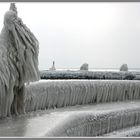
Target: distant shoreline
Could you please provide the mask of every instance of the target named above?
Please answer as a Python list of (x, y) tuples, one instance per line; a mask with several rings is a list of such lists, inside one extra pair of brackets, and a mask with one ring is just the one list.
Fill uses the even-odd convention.
[[(89, 71), (120, 71), (120, 68), (89, 68)], [(64, 70), (71, 70), (76, 71), (80, 69), (81, 68), (57, 68), (55, 69), (59, 71)], [(140, 71), (140, 68), (129, 68), (128, 71)], [(49, 68), (47, 69), (40, 69), (40, 71), (44, 71), (49, 70)]]

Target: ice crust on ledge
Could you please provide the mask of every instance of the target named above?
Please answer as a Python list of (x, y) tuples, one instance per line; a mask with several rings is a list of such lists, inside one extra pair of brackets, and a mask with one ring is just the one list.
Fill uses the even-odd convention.
[(104, 79), (121, 80), (132, 80), (136, 78), (137, 78), (137, 75), (139, 76), (138, 78), (139, 80), (140, 78), (140, 72), (130, 72), (120, 71), (116, 72), (112, 71), (88, 71), (84, 70), (74, 71), (49, 71), (51, 70), (47, 71), (47, 70), (45, 71), (40, 71), (41, 80), (42, 79)]
[(140, 99), (140, 81), (132, 80), (133, 81), (127, 80), (40, 80), (39, 82), (35, 82), (30, 84), (26, 86), (26, 92), (25, 107), (27, 112), (29, 111), (33, 111), (41, 109), (57, 108), (69, 106), (79, 105), (95, 103), (108, 102), (112, 102), (129, 100)]
[(44, 136), (62, 137), (85, 136), (100, 136), (106, 133), (112, 132), (112, 131), (140, 124), (140, 109), (127, 109), (125, 110), (116, 110), (115, 112), (111, 111), (101, 111), (103, 112), (97, 111), (93, 112), (91, 111), (79, 112), (75, 114), (70, 115), (65, 121), (57, 126), (57, 125)]

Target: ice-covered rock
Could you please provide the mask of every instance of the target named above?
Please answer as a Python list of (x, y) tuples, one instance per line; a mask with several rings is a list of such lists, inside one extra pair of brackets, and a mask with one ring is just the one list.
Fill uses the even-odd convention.
[(88, 65), (89, 64), (85, 63), (81, 65), (83, 66), (80, 67), (80, 70), (84, 70), (88, 71)]
[(128, 71), (128, 65), (127, 64), (123, 64), (120, 68), (120, 71)]

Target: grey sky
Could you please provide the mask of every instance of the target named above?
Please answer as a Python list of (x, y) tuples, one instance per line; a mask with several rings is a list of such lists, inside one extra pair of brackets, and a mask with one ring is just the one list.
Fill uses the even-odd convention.
[[(79, 3), (59, 3), (16, 3), (18, 10), (19, 15), (23, 20), (23, 21), (31, 30), (35, 35), (39, 41), (40, 45), (39, 60), (39, 69), (47, 69), (51, 67), (53, 59), (56, 63), (56, 68), (78, 68), (82, 63), (86, 62), (89, 64), (89, 68), (118, 68), (123, 63), (127, 63), (129, 67), (134, 68), (140, 68), (140, 7), (140, 3)], [(3, 25), (3, 16), (5, 12), (9, 7), (9, 3), (0, 3), (0, 31)]]

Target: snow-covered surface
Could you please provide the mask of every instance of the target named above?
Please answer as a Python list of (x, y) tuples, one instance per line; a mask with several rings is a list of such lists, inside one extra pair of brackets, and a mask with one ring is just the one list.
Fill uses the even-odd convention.
[(31, 83), (31, 84), (26, 86), (26, 111), (34, 111), (40, 109), (56, 108), (70, 106), (88, 104), (92, 103), (109, 102), (122, 101), (129, 100), (140, 99), (140, 81), (132, 80), (41, 80), (38, 82)]
[(140, 124), (140, 101), (131, 101), (127, 102), (118, 102), (112, 103), (108, 103), (89, 105), (85, 105), (69, 107), (56, 109), (49, 109), (51, 110), (32, 112), (25, 115), (12, 118), (8, 118), (0, 121), (0, 136), (14, 136), (35, 137), (62, 136), (95, 136), (104, 134), (115, 130), (124, 128), (129, 127)]
[(69, 70), (65, 71), (67, 70), (62, 70), (58, 71), (60, 70), (54, 71), (47, 70), (45, 71), (40, 71), (41, 79), (116, 79), (121, 80), (126, 79), (124, 80), (129, 80), (137, 78), (137, 75), (140, 75), (140, 72), (132, 71), (128, 72), (124, 71), (88, 71), (82, 70), (84, 71), (80, 70), (74, 71)]
[(136, 126), (130, 127), (129, 128), (125, 128), (120, 130), (114, 131), (110, 133), (103, 135), (105, 137), (140, 137), (140, 125)]

